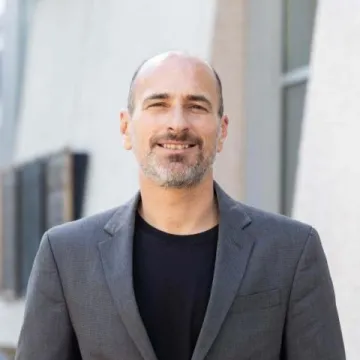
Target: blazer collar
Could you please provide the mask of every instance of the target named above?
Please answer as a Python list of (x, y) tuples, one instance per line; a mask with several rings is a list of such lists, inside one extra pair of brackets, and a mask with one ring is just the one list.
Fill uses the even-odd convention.
[[(224, 223), (228, 226), (242, 229), (251, 223), (251, 219), (245, 210), (245, 206), (231, 198), (220, 186), (217, 182), (214, 182), (214, 190), (215, 192), (220, 214), (220, 223)], [(104, 230), (112, 236), (124, 226), (132, 225), (133, 226), (138, 205), (140, 198), (140, 192), (137, 192), (135, 196), (133, 197), (126, 203), (117, 210), (105, 225)]]

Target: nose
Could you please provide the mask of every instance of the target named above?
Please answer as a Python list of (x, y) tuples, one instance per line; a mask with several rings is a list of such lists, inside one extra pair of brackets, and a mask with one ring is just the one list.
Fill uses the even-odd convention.
[(170, 117), (168, 120), (168, 130), (175, 132), (178, 132), (187, 131), (189, 127), (186, 115), (181, 106), (176, 106), (171, 113)]

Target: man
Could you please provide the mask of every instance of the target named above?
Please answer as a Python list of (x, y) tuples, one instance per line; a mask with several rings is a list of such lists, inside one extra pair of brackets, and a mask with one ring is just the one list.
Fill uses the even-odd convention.
[(228, 132), (228, 118), (223, 113), (221, 82), (214, 70), (204, 61), (182, 53), (161, 54), (145, 62), (135, 74), (130, 88), (128, 110), (121, 112), (121, 129), (126, 150), (132, 149), (139, 164), (140, 192), (128, 203), (116, 209), (51, 229), (43, 236), (29, 283), (24, 323), (20, 337), (16, 360), (62, 360), (66, 359), (103, 360), (204, 360), (276, 360), (345, 360), (344, 349), (332, 284), (325, 256), (317, 233), (313, 228), (282, 216), (266, 213), (234, 201), (214, 182), (212, 167), (217, 152), (221, 151)]

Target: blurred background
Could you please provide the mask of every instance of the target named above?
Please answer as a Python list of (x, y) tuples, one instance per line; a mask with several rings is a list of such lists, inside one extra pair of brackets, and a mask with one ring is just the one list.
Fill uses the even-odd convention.
[(216, 180), (236, 199), (265, 210), (284, 214), (313, 225), (320, 233), (333, 277), (348, 359), (357, 360), (360, 355), (360, 185), (360, 2), (356, 0), (202, 0), (60, 0), (0, 0), (0, 167), (1, 171), (0, 206), (0, 348), (5, 359), (15, 350), (24, 311), (24, 296), (31, 267), (42, 234), (49, 227), (119, 205), (131, 197), (138, 187), (136, 163), (132, 155), (122, 149), (118, 116), (120, 109), (125, 107), (130, 80), (135, 69), (143, 60), (160, 52), (171, 50), (184, 50), (207, 59), (217, 70), (223, 82), (226, 113), (230, 116), (229, 136), (224, 151), (218, 158), (215, 168)]

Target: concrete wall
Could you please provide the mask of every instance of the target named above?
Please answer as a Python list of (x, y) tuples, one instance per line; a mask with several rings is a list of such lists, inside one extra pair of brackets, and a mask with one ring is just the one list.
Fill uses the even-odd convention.
[(84, 216), (119, 204), (127, 199), (137, 188), (136, 166), (131, 154), (122, 150), (118, 117), (119, 110), (126, 105), (128, 86), (135, 67), (144, 59), (158, 52), (170, 49), (183, 49), (210, 59), (215, 5), (214, 0), (159, 1), (155, 7), (145, 0), (129, 1), (106, 1), (66, 0), (62, 1), (48, 0), (36, 4), (29, 44), (29, 51), (24, 92), (24, 102), (21, 115), (16, 150), (16, 160), (21, 161), (41, 154), (59, 149), (65, 145), (90, 152), (91, 161)]
[[(160, 52), (172, 49), (182, 49), (211, 60), (212, 54), (212, 43), (216, 4), (214, 0), (189, 0), (175, 1), (159, 0), (155, 6), (146, 0), (126, 1), (49, 0), (35, 2), (30, 30), (23, 93), (23, 101), (20, 114), (15, 152), (15, 162), (22, 162), (40, 155), (59, 150), (66, 146), (89, 152), (91, 157), (84, 216), (118, 205), (129, 198), (137, 188), (137, 169), (132, 154), (123, 151), (119, 130), (118, 112), (126, 104), (128, 85), (136, 66), (146, 58)], [(23, 304), (11, 304), (0, 300), (0, 345), (15, 346), (22, 318)], [(12, 328), (1, 325), (12, 323)]]
[(359, 161), (360, 149), (360, 65), (360, 1), (350, 0), (344, 3), (334, 0), (319, 2), (318, 19), (315, 35), (313, 58), (303, 130), (294, 212), (294, 217), (312, 224), (319, 230), (328, 259), (334, 282), (347, 351), (348, 359), (354, 360), (359, 358), (360, 350), (360, 259), (360, 205), (360, 165)]

